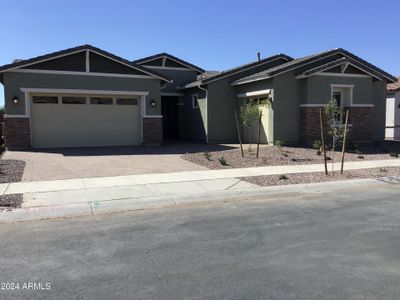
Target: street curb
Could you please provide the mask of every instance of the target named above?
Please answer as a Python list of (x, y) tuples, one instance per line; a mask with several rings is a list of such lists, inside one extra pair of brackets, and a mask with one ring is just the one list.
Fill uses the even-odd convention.
[(99, 201), (55, 206), (18, 208), (8, 211), (0, 211), (0, 223), (9, 223), (61, 218), (65, 218), (81, 216), (88, 216), (128, 211), (152, 209), (170, 207), (185, 205), (197, 205), (213, 203), (220, 203), (260, 199), (267, 200), (314, 194), (321, 194), (331, 192), (342, 192), (349, 191), (356, 188), (363, 188), (382, 187), (394, 181), (392, 177), (387, 178), (371, 179), (362, 179), (303, 184), (297, 184), (282, 186), (262, 187), (251, 189), (244, 189), (217, 191), (201, 193), (158, 196), (152, 196), (144, 198), (129, 198)]

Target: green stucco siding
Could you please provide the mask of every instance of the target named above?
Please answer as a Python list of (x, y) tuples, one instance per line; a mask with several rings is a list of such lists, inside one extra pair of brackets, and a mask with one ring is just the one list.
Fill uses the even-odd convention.
[(300, 101), (303, 93), (304, 85), (305, 84), (295, 79), (293, 71), (274, 77), (274, 100), (273, 104), (274, 120), (274, 142), (280, 140), (287, 144), (299, 143), (299, 138), (300, 111), (299, 107)]
[(373, 104), (373, 83), (372, 78), (343, 77), (324, 76), (312, 76), (307, 79), (299, 79), (299, 81), (307, 81), (307, 95), (305, 99), (300, 104), (323, 104), (327, 103), (330, 99), (331, 95), (331, 84), (353, 85), (353, 104)]
[(234, 112), (237, 108), (237, 95), (235, 89), (230, 84), (230, 80), (226, 79), (222, 79), (208, 84), (208, 109), (209, 143), (229, 143), (237, 141), (237, 137)]
[(386, 111), (386, 82), (382, 81), (374, 81), (372, 85), (372, 93), (374, 108), (373, 121), (374, 131), (373, 136), (375, 140), (383, 140), (385, 137), (385, 133)]
[[(208, 119), (207, 112), (207, 102), (206, 95), (205, 91), (201, 90), (197, 88), (193, 88), (186, 91), (185, 96), (180, 99), (184, 105), (183, 109), (184, 111), (184, 127), (183, 131), (185, 140), (191, 141), (202, 142), (206, 142), (207, 138), (207, 130), (208, 126), (207, 123)], [(193, 108), (192, 103), (192, 96), (197, 94), (198, 98), (199, 108)]]
[[(160, 88), (160, 80), (156, 79), (121, 78), (113, 77), (91, 76), (62, 75), (50, 74), (17, 73), (9, 72), (4, 74), (5, 102), (5, 106), (6, 114), (14, 115), (12, 114), (22, 115), (26, 114), (25, 109), (25, 101), (24, 94), (19, 88), (35, 88), (58, 89), (71, 89), (94, 90), (132, 91), (137, 91), (150, 92), (146, 99), (146, 111), (148, 115), (161, 115)], [(16, 95), (19, 100), (19, 105), (14, 105), (12, 101)], [(153, 108), (150, 104), (152, 99), (156, 100), (156, 106)]]

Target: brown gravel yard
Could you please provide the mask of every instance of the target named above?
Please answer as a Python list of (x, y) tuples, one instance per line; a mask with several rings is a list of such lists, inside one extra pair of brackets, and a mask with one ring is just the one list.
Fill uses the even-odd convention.
[[(189, 153), (180, 156), (184, 159), (199, 165), (212, 169), (237, 168), (241, 168), (263, 166), (286, 165), (313, 164), (323, 163), (323, 155), (317, 155), (317, 151), (311, 148), (291, 147), (283, 147), (281, 152), (279, 148), (275, 146), (264, 146), (260, 147), (259, 159), (256, 159), (255, 152), (256, 147), (253, 144), (251, 156), (247, 150), (247, 146), (244, 147), (245, 151), (245, 158), (241, 157), (240, 149), (232, 149), (220, 151), (211, 151), (207, 153), (210, 155), (209, 159), (206, 158), (207, 154), (203, 152)], [(391, 159), (396, 159), (389, 153), (400, 153), (400, 142), (386, 142), (376, 147), (370, 144), (360, 145), (357, 150), (350, 151), (346, 152), (345, 161), (351, 161), (376, 160)], [(335, 161), (340, 161), (341, 152), (336, 150), (334, 157)], [(223, 156), (228, 165), (224, 167), (219, 160)], [(331, 151), (327, 151), (327, 156), (332, 157)]]
[[(25, 162), (17, 160), (12, 160), (2, 159), (0, 162), (0, 183), (21, 182), (25, 166)], [(12, 194), (10, 195), (4, 195), (0, 196), (0, 210), (18, 207), (20, 207), (22, 203), (23, 199), (23, 194)]]
[(244, 181), (245, 181), (261, 186), (268, 186), (285, 185), (292, 184), (311, 183), (331, 181), (346, 180), (351, 179), (374, 178), (396, 176), (400, 176), (400, 167), (393, 167), (391, 168), (377, 168), (369, 169), (353, 170), (345, 171), (343, 175), (342, 175), (337, 171), (332, 175), (327, 176), (323, 173), (305, 173), (289, 174), (285, 174), (286, 179), (280, 179), (281, 175), (247, 177), (239, 178)]

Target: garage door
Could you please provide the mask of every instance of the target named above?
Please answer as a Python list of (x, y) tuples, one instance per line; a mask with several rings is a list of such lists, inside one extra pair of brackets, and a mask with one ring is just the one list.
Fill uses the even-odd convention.
[(141, 142), (140, 102), (138, 97), (105, 96), (49, 95), (31, 95), (31, 121), (32, 147), (37, 148), (82, 147), (113, 146), (139, 145)]

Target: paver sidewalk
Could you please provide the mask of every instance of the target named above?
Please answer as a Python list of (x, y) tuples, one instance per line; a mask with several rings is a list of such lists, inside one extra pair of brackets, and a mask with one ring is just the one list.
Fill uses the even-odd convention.
[[(72, 190), (80, 190), (94, 188), (139, 185), (161, 183), (170, 183), (189, 182), (218, 179), (270, 175), (275, 175), (295, 173), (320, 172), (324, 171), (324, 164), (309, 164), (307, 165), (296, 165), (274, 166), (228, 169), (197, 171), (192, 171), (152, 174), (133, 175), (109, 177), (83, 178), (50, 181), (30, 182), (23, 182), (0, 184), (0, 195), (7, 194), (45, 192)], [(346, 162), (345, 167), (346, 170), (387, 167), (400, 167), (400, 159), (392, 159), (390, 160), (364, 161), (358, 162)], [(333, 168), (337, 171), (340, 167), (340, 163), (335, 163)]]

